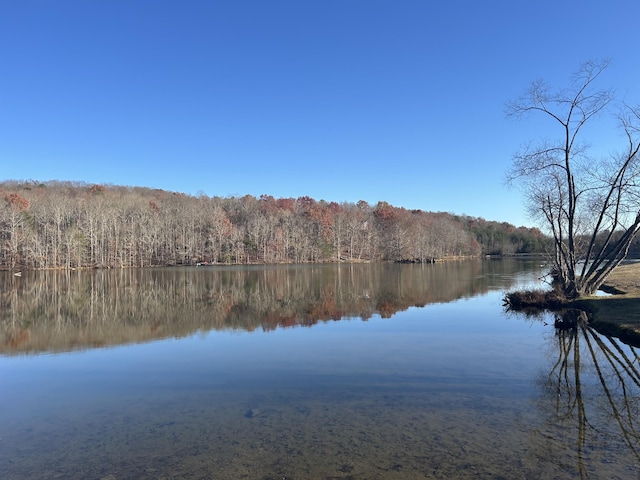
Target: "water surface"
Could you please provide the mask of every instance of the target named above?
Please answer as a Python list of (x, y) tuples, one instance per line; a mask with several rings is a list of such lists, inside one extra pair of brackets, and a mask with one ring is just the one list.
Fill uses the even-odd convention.
[(170, 269), (87, 272), (26, 272), (21, 278), (4, 277), (0, 318), (0, 478), (157, 479), (179, 478), (262, 479), (426, 479), (640, 478), (638, 415), (638, 351), (586, 328), (556, 332), (552, 316), (532, 319), (505, 314), (500, 303), (505, 290), (539, 281), (540, 263), (519, 261), (482, 261), (433, 265), (358, 265), (289, 267)]

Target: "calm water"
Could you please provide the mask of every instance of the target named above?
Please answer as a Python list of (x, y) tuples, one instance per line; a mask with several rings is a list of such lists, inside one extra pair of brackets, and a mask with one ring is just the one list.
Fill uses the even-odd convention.
[(439, 265), (357, 265), (253, 268), (209, 268), (79, 272), (25, 272), (21, 278), (0, 271), (0, 479), (163, 479), (186, 478), (237, 479), (571, 479), (575, 478), (640, 479), (640, 361), (638, 351), (585, 326), (572, 331), (555, 331), (553, 317), (529, 318), (504, 313), (501, 303), (503, 292), (521, 285), (538, 283), (540, 263), (521, 261), (472, 261)]

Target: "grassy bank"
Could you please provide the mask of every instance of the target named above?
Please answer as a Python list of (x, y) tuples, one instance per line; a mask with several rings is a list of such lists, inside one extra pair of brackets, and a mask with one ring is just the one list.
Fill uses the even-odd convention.
[(576, 301), (576, 306), (593, 313), (593, 326), (603, 333), (610, 334), (620, 338), (624, 341), (636, 345), (640, 345), (640, 263), (620, 266), (610, 275), (602, 289), (614, 295), (600, 296)]

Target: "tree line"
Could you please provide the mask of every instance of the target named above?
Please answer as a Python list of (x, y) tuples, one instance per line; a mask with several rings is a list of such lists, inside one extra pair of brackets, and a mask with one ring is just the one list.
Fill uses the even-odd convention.
[(409, 210), (382, 202), (372, 205), (364, 201), (336, 203), (304, 197), (294, 198), (275, 198), (270, 195), (233, 197), (194, 196), (157, 189), (57, 181), (39, 182), (0, 181), (0, 269), (111, 267), (138, 267), (207, 264), (250, 264), (379, 261), (427, 262), (439, 259), (487, 254), (500, 255), (543, 252), (549, 240), (539, 230), (448, 213)]

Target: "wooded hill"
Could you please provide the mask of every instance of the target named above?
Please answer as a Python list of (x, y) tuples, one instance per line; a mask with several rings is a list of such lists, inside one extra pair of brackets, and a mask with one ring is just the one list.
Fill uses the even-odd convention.
[(366, 202), (348, 203), (317, 201), (309, 197), (291, 198), (275, 198), (271, 196), (216, 197), (194, 196), (143, 187), (131, 187), (51, 181), (45, 183), (6, 181), (0, 183), (0, 269), (105, 267), (137, 267), (206, 264), (251, 264), (359, 261), (408, 261), (425, 262), (453, 257), (543, 252), (549, 240), (538, 230), (476, 218), (395, 207), (385, 202), (370, 205)]

